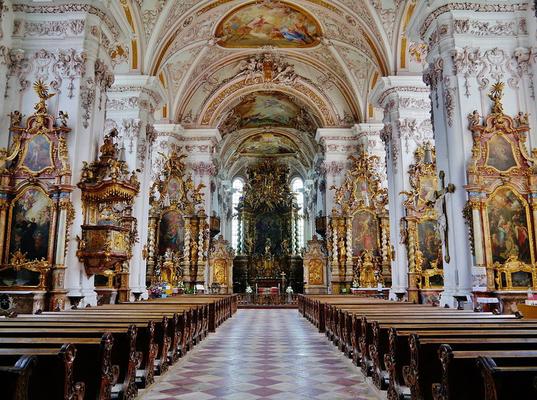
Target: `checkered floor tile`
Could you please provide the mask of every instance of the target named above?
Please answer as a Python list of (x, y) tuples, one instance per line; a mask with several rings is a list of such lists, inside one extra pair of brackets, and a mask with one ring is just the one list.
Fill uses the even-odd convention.
[(203, 400), (224, 399), (228, 400), (275, 399), (289, 400), (300, 399), (320, 399), (329, 400), (346, 399), (371, 400), (379, 398), (358, 369), (305, 319), (296, 310), (275, 309), (239, 310), (235, 316), (227, 321), (178, 363), (151, 387), (140, 395), (143, 400), (161, 400), (182, 399)]

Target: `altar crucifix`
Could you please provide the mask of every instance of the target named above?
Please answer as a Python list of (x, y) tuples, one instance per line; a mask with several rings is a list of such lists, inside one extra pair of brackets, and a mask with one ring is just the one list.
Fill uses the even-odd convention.
[(441, 189), (434, 192), (434, 205), (437, 215), (437, 229), (445, 249), (444, 255), (444, 259), (446, 263), (450, 262), (448, 231), (447, 208), (446, 200), (445, 196), (449, 193), (454, 193), (456, 188), (454, 184), (450, 183), (446, 185), (445, 182), (445, 172), (440, 170), (439, 174)]

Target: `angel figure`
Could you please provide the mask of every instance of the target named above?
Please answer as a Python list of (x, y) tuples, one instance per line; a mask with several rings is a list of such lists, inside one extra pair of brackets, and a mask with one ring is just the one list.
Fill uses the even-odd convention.
[(481, 117), (478, 111), (476, 110), (475, 110), (470, 114), (468, 115), (468, 119), (470, 123), (470, 127), (476, 126), (480, 124), (480, 121)]
[(47, 85), (41, 80), (39, 80), (34, 83), (33, 87), (40, 100), (34, 107), (37, 114), (43, 114), (47, 112), (46, 101), (56, 95), (56, 93), (49, 93), (48, 85)]
[(61, 122), (62, 127), (67, 127), (67, 120), (69, 117), (68, 113), (60, 110), (59, 113), (59, 118)]

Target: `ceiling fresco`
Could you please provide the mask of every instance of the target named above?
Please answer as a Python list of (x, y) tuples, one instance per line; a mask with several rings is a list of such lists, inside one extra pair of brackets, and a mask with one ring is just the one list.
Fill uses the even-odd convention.
[(121, 2), (134, 39), (123, 43), (127, 60), (115, 68), (122, 73), (137, 72), (158, 77), (166, 94), (166, 109), (157, 111), (155, 119), (163, 123), (175, 123), (186, 129), (218, 128), (222, 136), (222, 148), (231, 164), (258, 154), (273, 156), (296, 153), (288, 159), (304, 165), (312, 165), (315, 145), (315, 134), (318, 128), (350, 128), (357, 123), (377, 121), (383, 111), (370, 107), (369, 94), (378, 78), (399, 72), (422, 68), (421, 64), (412, 62), (410, 48), (420, 45), (406, 42), (406, 27), (418, 0), (135, 0)]
[(223, 135), (241, 129), (249, 128), (270, 127), (288, 127), (307, 132), (314, 132), (317, 125), (313, 117), (303, 108), (290, 98), (287, 94), (279, 92), (268, 91), (266, 92), (255, 92), (244, 96), (241, 101), (228, 112), (225, 117), (219, 128)]
[(292, 156), (296, 154), (298, 150), (296, 144), (289, 138), (279, 134), (269, 133), (258, 133), (246, 139), (239, 147), (238, 153), (243, 156), (258, 157), (273, 157)]
[(314, 18), (295, 7), (283, 2), (266, 2), (264, 3), (251, 3), (240, 7), (228, 15), (218, 26), (216, 32), (217, 43), (223, 47), (240, 48), (253, 48), (267, 46), (291, 48), (311, 47), (319, 44), (321, 35), (321, 28)]

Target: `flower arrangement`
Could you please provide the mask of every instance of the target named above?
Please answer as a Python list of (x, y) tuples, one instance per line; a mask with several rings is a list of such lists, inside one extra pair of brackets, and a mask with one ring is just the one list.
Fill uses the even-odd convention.
[(148, 288), (148, 292), (149, 298), (161, 298), (163, 294), (163, 290), (161, 286), (159, 285), (153, 285)]
[(293, 288), (290, 286), (289, 285), (286, 289), (286, 293), (289, 294), (290, 294), (294, 293)]
[(248, 285), (246, 288), (246, 292), (247, 294), (251, 294), (253, 293), (253, 289)]

